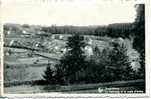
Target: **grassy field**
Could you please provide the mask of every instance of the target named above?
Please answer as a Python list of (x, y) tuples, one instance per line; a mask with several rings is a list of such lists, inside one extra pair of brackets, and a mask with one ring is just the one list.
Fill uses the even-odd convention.
[(42, 77), (44, 70), (45, 70), (47, 65), (42, 65), (38, 67), (36, 67), (29, 65), (31, 66), (27, 66), (15, 67), (11, 68), (10, 66), (10, 68), (6, 68), (4, 72), (4, 77), (5, 75), (4, 80), (5, 78), (5, 83), (8, 82), (6, 83), (16, 81), (21, 82), (19, 81), (24, 81), (39, 80), (44, 78)]

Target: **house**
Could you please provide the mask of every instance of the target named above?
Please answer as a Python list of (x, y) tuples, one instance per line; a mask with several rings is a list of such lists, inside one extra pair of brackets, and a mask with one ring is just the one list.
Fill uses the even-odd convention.
[(53, 35), (52, 34), (51, 39), (55, 39), (55, 35)]
[(9, 35), (11, 32), (12, 31), (7, 31), (7, 35)]
[(92, 39), (89, 39), (88, 42), (89, 45), (92, 45), (93, 42)]
[(63, 35), (59, 35), (59, 39), (62, 40), (63, 39)]
[(9, 44), (9, 46), (12, 46), (14, 42), (14, 40), (11, 40)]
[(89, 46), (87, 46), (84, 48), (85, 52), (86, 55), (89, 56), (93, 55), (93, 51), (92, 47), (88, 45)]

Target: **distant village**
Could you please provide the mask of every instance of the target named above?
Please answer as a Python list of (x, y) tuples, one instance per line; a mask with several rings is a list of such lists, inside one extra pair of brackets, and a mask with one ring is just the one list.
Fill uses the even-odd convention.
[[(16, 56), (23, 57), (31, 57), (35, 55), (33, 53), (35, 49), (41, 55), (48, 57), (50, 57), (52, 56), (47, 54), (53, 54), (55, 57), (52, 58), (60, 59), (57, 57), (60, 56), (60, 57), (68, 51), (66, 50), (71, 50), (66, 48), (66, 43), (69, 36), (70, 38), (71, 34), (54, 34), (49, 32), (41, 31), (41, 27), (39, 26), (28, 26), (24, 25), (22, 26), (18, 25), (8, 24), (7, 28), (4, 30), (4, 34), (5, 40), (4, 38), (5, 43), (4, 44), (7, 48), (5, 51), (5, 56), (10, 56), (12, 55), (18, 57)], [(85, 54), (89, 57), (95, 54), (101, 53), (101, 50), (102, 52), (104, 48), (108, 48), (110, 50), (112, 49), (112, 45), (111, 47), (112, 42), (115, 42), (123, 44), (124, 43), (126, 44), (128, 48), (128, 52), (127, 54), (129, 55), (131, 63), (134, 68), (135, 69), (139, 68), (139, 55), (132, 47), (129, 40), (125, 40), (121, 38), (115, 39), (111, 39), (107, 37), (100, 37), (96, 36), (84, 35), (86, 45), (84, 49)], [(19, 48), (23, 47), (22, 50), (15, 49), (12, 49), (12, 47), (21, 47)], [(40, 60), (36, 60), (32, 63), (36, 63), (36, 65), (39, 61)], [(22, 51), (25, 47), (25, 50), (27, 47), (28, 51)], [(99, 50), (95, 51), (96, 46)]]

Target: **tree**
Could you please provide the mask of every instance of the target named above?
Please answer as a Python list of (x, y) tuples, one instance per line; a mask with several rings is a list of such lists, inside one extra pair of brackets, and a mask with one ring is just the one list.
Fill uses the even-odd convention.
[(100, 36), (106, 36), (106, 27), (104, 26), (102, 27), (97, 27), (94, 32), (95, 32), (95, 35)]
[(83, 50), (85, 46), (84, 37), (78, 34), (75, 34), (68, 38), (68, 41), (66, 47), (68, 50), (65, 55), (61, 58), (60, 63), (55, 65), (55, 69), (53, 70), (48, 66), (45, 71), (43, 77), (47, 83), (48, 82), (50, 84), (65, 84), (76, 83), (80, 82), (80, 79), (82, 79), (82, 75), (84, 75), (84, 71), (86, 67), (87, 63), (85, 59), (86, 56), (84, 54), (84, 50)]
[(29, 28), (31, 27), (27, 24), (23, 24), (22, 27), (25, 28)]
[(134, 38), (133, 47), (140, 53), (140, 57), (141, 61), (140, 60), (141, 67), (138, 72), (140, 76), (139, 77), (143, 79), (145, 79), (145, 5), (143, 4), (138, 4), (140, 5), (136, 5), (137, 11), (137, 17), (136, 17), (133, 30), (134, 34)]
[(135, 35), (134, 34), (135, 37), (133, 45), (136, 50), (141, 53), (144, 51), (145, 47), (145, 5), (144, 4), (141, 4), (136, 6), (137, 8), (137, 16), (135, 20), (133, 31), (134, 31)]
[(54, 77), (56, 81), (57, 84), (64, 84), (65, 83), (64, 78), (64, 73), (61, 66), (58, 64), (56, 64), (55, 66), (56, 70), (55, 68), (55, 73)]
[(62, 58), (60, 62), (60, 65), (64, 73), (64, 79), (66, 83), (74, 83), (79, 81), (80, 79), (81, 74), (82, 76), (81, 72), (82, 73), (86, 67), (86, 63), (85, 59), (86, 55), (85, 57), (83, 49), (85, 46), (84, 37), (78, 34), (73, 34), (71, 38), (70, 36), (68, 39), (67, 46), (66, 46), (68, 50), (67, 52)]
[(127, 51), (126, 47), (124, 45), (120, 45), (116, 43), (114, 43), (113, 47), (114, 45), (114, 47), (109, 56), (110, 60), (109, 66), (107, 66), (105, 71), (106, 73), (104, 76), (108, 77), (107, 81), (108, 80), (114, 81), (121, 80), (129, 80), (133, 78), (133, 74), (134, 74), (133, 70), (130, 65), (129, 59), (126, 53)]
[(143, 79), (145, 79), (145, 52), (142, 52), (141, 56), (140, 57), (140, 62), (141, 66), (138, 71), (138, 78)]
[(45, 72), (44, 73), (43, 77), (46, 82), (46, 83), (51, 84), (55, 84), (56, 82), (54, 72), (50, 67), (49, 64), (46, 68)]

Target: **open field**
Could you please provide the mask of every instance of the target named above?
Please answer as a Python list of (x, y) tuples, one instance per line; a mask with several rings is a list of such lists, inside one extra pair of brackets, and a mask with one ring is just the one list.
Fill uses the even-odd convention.
[(47, 65), (45, 64), (43, 65), (42, 65), (38, 67), (31, 66), (31, 65), (27, 67), (27, 66), (16, 67), (15, 69), (15, 67), (13, 68), (9, 67), (11, 68), (6, 68), (4, 73), (5, 79), (5, 83), (16, 81), (20, 82), (21, 80), (22, 82), (25, 81), (37, 80), (44, 79), (42, 77), (43, 73), (46, 68)]

